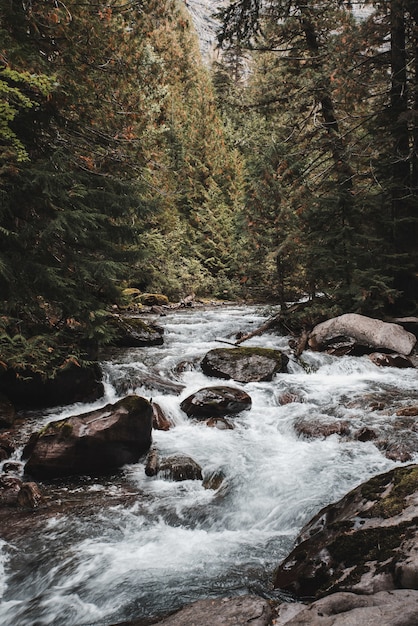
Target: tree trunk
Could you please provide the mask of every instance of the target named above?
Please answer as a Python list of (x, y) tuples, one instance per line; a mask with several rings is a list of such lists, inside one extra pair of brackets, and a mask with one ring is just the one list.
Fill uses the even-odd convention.
[(410, 232), (411, 226), (408, 208), (411, 191), (409, 149), (408, 111), (407, 53), (406, 48), (405, 13), (403, 0), (392, 0), (391, 5), (391, 84), (390, 103), (391, 129), (393, 141), (392, 188), (392, 210), (395, 248), (398, 253), (407, 252), (411, 247), (411, 237)]

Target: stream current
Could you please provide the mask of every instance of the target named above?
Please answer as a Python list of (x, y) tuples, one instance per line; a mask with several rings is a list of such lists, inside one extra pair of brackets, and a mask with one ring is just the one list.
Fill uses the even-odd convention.
[[(217, 490), (206, 489), (200, 481), (174, 482), (144, 475), (144, 462), (127, 466), (110, 478), (77, 480), (41, 487), (58, 499), (73, 499), (83, 506), (65, 508), (14, 541), (0, 540), (0, 623), (4, 626), (104, 626), (125, 620), (162, 614), (201, 598), (250, 593), (271, 594), (272, 571), (289, 552), (300, 529), (323, 506), (340, 498), (356, 485), (395, 466), (370, 442), (350, 441), (338, 435), (310, 440), (297, 435), (294, 426), (296, 420), (330, 418), (350, 420), (351, 427), (383, 429), (396, 417), (391, 411), (374, 411), (369, 406), (388, 395), (396, 399), (397, 407), (418, 396), (417, 369), (378, 368), (366, 357), (335, 357), (306, 350), (300, 363), (289, 354), (288, 337), (266, 334), (250, 339), (245, 345), (282, 349), (290, 356), (289, 373), (276, 375), (272, 382), (243, 384), (207, 377), (200, 371), (199, 362), (208, 350), (222, 346), (217, 339), (232, 341), (237, 331), (248, 332), (262, 324), (271, 312), (262, 307), (224, 306), (208, 310), (188, 309), (157, 319), (165, 330), (164, 346), (112, 350), (102, 363), (106, 381), (106, 396), (94, 404), (65, 407), (27, 416), (25, 437), (50, 421), (103, 406), (133, 392), (159, 403), (175, 425), (168, 431), (153, 431), (153, 442), (162, 457), (177, 453), (189, 455), (202, 466), (204, 479), (221, 472), (225, 480)], [(190, 419), (179, 409), (181, 400), (201, 388), (221, 384), (243, 388), (252, 398), (252, 409), (232, 418), (234, 430), (221, 430)], [(179, 396), (137, 383), (149, 373), (186, 386)], [(279, 399), (284, 392), (291, 392), (299, 401), (281, 405)]]

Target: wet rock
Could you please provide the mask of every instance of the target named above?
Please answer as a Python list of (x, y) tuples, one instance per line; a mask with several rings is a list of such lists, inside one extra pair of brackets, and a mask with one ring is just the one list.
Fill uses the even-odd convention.
[(404, 416), (408, 417), (411, 416), (418, 416), (418, 406), (408, 406), (397, 410), (395, 415), (399, 417)]
[(374, 352), (369, 355), (369, 359), (376, 365), (383, 367), (409, 368), (413, 368), (414, 366), (411, 360), (407, 357), (403, 355), (399, 354), (387, 354), (378, 352)]
[(103, 396), (104, 388), (102, 381), (102, 373), (100, 367), (96, 364), (88, 366), (80, 366), (70, 363), (66, 368), (58, 372), (54, 379), (43, 380), (41, 375), (28, 370), (16, 372), (11, 369), (0, 375), (0, 393), (4, 393), (10, 400), (16, 408), (42, 408), (81, 402), (92, 402)]
[(26, 472), (34, 477), (47, 478), (86, 474), (99, 475), (120, 467), (125, 464), (137, 462), (142, 454), (148, 450), (151, 444), (152, 416), (152, 406), (148, 401), (137, 396), (129, 396), (114, 404), (107, 405), (102, 409), (50, 423), (39, 432), (34, 434), (24, 450), (24, 458), (29, 458), (25, 468)]
[(17, 500), (19, 492), (23, 483), (21, 479), (19, 478), (6, 475), (0, 475), (0, 505), (13, 506), (17, 504)]
[(287, 372), (288, 357), (280, 351), (276, 350), (253, 347), (249, 348), (243, 348), (241, 347), (232, 349), (226, 348), (215, 349), (208, 352), (203, 359), (201, 365), (202, 370), (206, 375), (220, 378), (231, 379), (241, 383), (264, 381), (270, 381), (277, 372)]
[(332, 594), (307, 606), (301, 603), (281, 604), (278, 610), (278, 615), (273, 623), (277, 626), (396, 626), (416, 626), (416, 617), (418, 613), (418, 591), (407, 589), (396, 589), (398, 590), (384, 591), (370, 595), (359, 595), (354, 593), (342, 592)]
[(110, 318), (109, 323), (117, 332), (112, 344), (118, 347), (138, 347), (162, 345), (164, 341), (163, 337), (164, 329), (155, 325), (145, 323), (142, 319), (131, 317), (128, 318), (115, 315)]
[(20, 462), (8, 462), (4, 463), (3, 468), (2, 468), (4, 473), (10, 473), (19, 474), (21, 473), (23, 468), (23, 464)]
[(348, 435), (350, 431), (348, 422), (339, 420), (324, 420), (303, 418), (296, 421), (294, 427), (297, 434), (309, 438), (325, 438), (335, 434), (340, 435)]
[(15, 409), (13, 405), (7, 397), (0, 392), (0, 428), (8, 428), (12, 426), (14, 422), (15, 416)]
[(225, 480), (225, 474), (221, 471), (215, 471), (205, 478), (203, 482), (203, 487), (206, 489), (210, 489), (215, 491), (219, 489), (223, 485)]
[(124, 377), (119, 380), (114, 381), (115, 389), (119, 395), (128, 394), (134, 389), (140, 387), (144, 387), (152, 392), (167, 394), (179, 395), (185, 389), (184, 385), (172, 381), (161, 377), (156, 374), (148, 372), (146, 373), (139, 373), (133, 370), (128, 372), (124, 372)]
[(0, 435), (0, 461), (5, 461), (3, 460), (9, 459), (15, 450), (15, 447), (8, 434), (4, 433)]
[(408, 443), (384, 440), (381, 440), (376, 443), (377, 447), (381, 450), (388, 459), (404, 463), (412, 460), (413, 457), (416, 450), (416, 445)]
[(300, 396), (294, 393), (288, 391), (284, 391), (278, 398), (278, 401), (279, 405), (284, 405), (292, 403), (302, 402)]
[(150, 477), (155, 476), (158, 474), (160, 467), (160, 461), (158, 453), (154, 448), (148, 453), (145, 464), (145, 474)]
[(308, 344), (314, 350), (327, 351), (340, 344), (346, 342), (351, 345), (349, 353), (373, 351), (377, 349), (383, 349), (403, 355), (410, 355), (416, 343), (416, 337), (397, 324), (390, 323), (356, 314), (350, 313), (328, 320), (317, 325), (310, 334)]
[(208, 427), (216, 428), (220, 430), (231, 430), (234, 428), (233, 425), (224, 418), (218, 417), (213, 417), (215, 418), (210, 418), (206, 423)]
[(164, 478), (175, 481), (194, 480), (202, 480), (202, 468), (191, 457), (184, 455), (172, 455), (174, 456), (167, 457), (161, 460), (159, 466), (159, 474)]
[(26, 508), (37, 508), (43, 501), (43, 496), (37, 484), (33, 482), (27, 482), (23, 483), (17, 495), (17, 502), (18, 506)]
[(160, 626), (268, 626), (271, 622), (272, 616), (271, 609), (267, 600), (257, 596), (242, 596), (201, 600), (182, 609), (179, 612), (155, 623)]
[(338, 502), (322, 509), (302, 530), (297, 540), (297, 545), (276, 571), (274, 581), (276, 587), (292, 592), (301, 597), (317, 597), (338, 591), (351, 591), (370, 594), (401, 587), (401, 578), (418, 580), (418, 559), (415, 554), (418, 537), (418, 518), (416, 513), (418, 502), (418, 464), (405, 467), (399, 467), (385, 474), (379, 475), (353, 490)]
[(354, 439), (362, 442), (366, 442), (371, 441), (375, 439), (377, 439), (378, 436), (376, 432), (372, 429), (367, 427), (363, 427), (354, 433)]
[(171, 420), (167, 417), (159, 404), (151, 401), (153, 412), (153, 428), (156, 430), (161, 430), (166, 431), (170, 429), (173, 424), (172, 424)]
[(217, 386), (204, 388), (189, 396), (181, 403), (180, 408), (190, 417), (201, 419), (205, 419), (213, 417), (220, 417), (239, 413), (250, 408), (252, 403), (250, 396), (245, 392), (235, 388), (224, 386)]

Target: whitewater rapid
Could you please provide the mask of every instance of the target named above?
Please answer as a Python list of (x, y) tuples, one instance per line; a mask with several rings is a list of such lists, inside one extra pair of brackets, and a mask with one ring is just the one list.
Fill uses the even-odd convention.
[[(200, 481), (173, 482), (144, 474), (144, 462), (127, 466), (111, 479), (66, 482), (65, 488), (87, 503), (82, 515), (71, 511), (50, 518), (41, 529), (35, 529), (13, 543), (3, 541), (0, 547), (0, 623), (4, 626), (50, 625), (59, 626), (104, 626), (129, 619), (162, 614), (199, 598), (254, 592), (269, 596), (276, 594), (271, 585), (273, 569), (290, 551), (299, 529), (323, 506), (340, 498), (356, 485), (395, 466), (372, 442), (351, 441), (338, 435), (311, 440), (296, 435), (295, 421), (322, 418), (345, 419), (355, 428), (366, 426), (381, 429), (395, 416), (365, 408), (364, 398), (377, 399), (386, 394), (396, 394), (398, 401), (417, 396), (417, 371), (377, 367), (366, 357), (337, 357), (306, 351), (299, 362), (292, 357), (287, 337), (267, 334), (249, 340), (245, 345), (282, 349), (290, 356), (289, 373), (277, 374), (272, 382), (242, 384), (227, 382), (248, 392), (252, 399), (252, 408), (233, 418), (234, 430), (221, 430), (190, 419), (179, 409), (182, 400), (202, 387), (222, 384), (226, 381), (206, 377), (198, 365), (207, 351), (222, 345), (219, 340), (232, 341), (236, 332), (253, 330), (272, 312), (262, 307), (227, 306), (203, 310), (180, 310), (157, 320), (165, 329), (164, 345), (150, 348), (114, 349), (102, 361), (106, 384), (106, 396), (94, 404), (65, 407), (34, 416), (27, 429), (31, 431), (54, 419), (90, 410), (116, 400), (123, 395), (134, 392), (158, 403), (175, 425), (168, 431), (153, 431), (153, 442), (162, 457), (177, 453), (191, 456), (202, 467), (204, 479), (220, 474), (225, 478), (218, 490), (206, 489)], [(137, 384), (148, 372), (184, 386), (180, 396), (155, 390), (151, 384)], [(282, 405), (280, 399), (284, 392), (291, 392), (299, 401)]]

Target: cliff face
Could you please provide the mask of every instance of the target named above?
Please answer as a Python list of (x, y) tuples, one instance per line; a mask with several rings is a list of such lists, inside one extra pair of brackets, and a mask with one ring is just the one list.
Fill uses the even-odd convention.
[(216, 31), (219, 26), (219, 22), (215, 19), (214, 14), (227, 3), (227, 0), (184, 0), (187, 8), (192, 18), (199, 40), (203, 59), (207, 62), (211, 60), (216, 54)]

